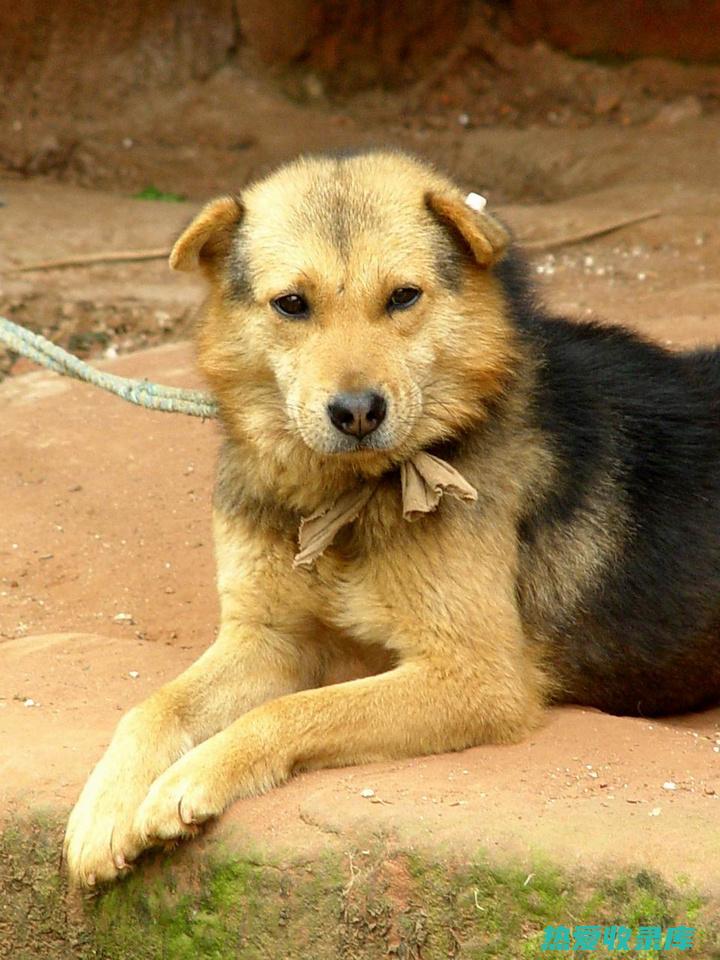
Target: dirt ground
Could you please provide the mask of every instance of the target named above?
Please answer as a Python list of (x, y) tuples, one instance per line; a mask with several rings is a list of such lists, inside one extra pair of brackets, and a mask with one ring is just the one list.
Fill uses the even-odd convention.
[[(568, 88), (587, 70), (586, 108), (580, 109), (577, 92), (566, 111), (523, 108), (509, 114), (481, 98), (482, 116), (451, 90), (449, 73), (404, 102), (368, 93), (338, 105), (306, 79), (304, 102), (293, 101), (264, 82), (222, 72), (161, 108), (150, 101), (132, 120), (90, 117), (75, 124), (77, 144), (64, 156), (62, 122), (49, 126), (46, 162), (29, 162), (34, 120), (19, 121), (16, 159), (7, 156), (0, 184), (0, 312), (119, 372), (196, 385), (188, 339), (202, 292), (192, 278), (170, 275), (163, 260), (19, 273), (18, 265), (87, 252), (166, 246), (205, 196), (241, 186), (248, 177), (300, 150), (389, 141), (435, 158), (468, 186), (485, 193), (521, 239), (545, 246), (531, 254), (537, 280), (551, 306), (579, 317), (597, 315), (626, 324), (675, 347), (720, 341), (720, 115), (716, 111), (720, 77), (714, 70), (657, 65), (631, 68), (573, 65)], [(210, 535), (210, 499), (217, 426), (138, 410), (106, 395), (40, 371), (0, 349), (0, 662), (0, 803), (4, 810), (69, 806), (123, 711), (192, 661), (212, 638), (217, 620)], [(661, 722), (616, 718), (577, 708), (551, 711), (546, 727), (525, 744), (303, 776), (267, 797), (238, 803), (217, 829), (227, 838), (236, 830), (275, 850), (340, 847), (362, 831), (390, 833), (403, 842), (437, 849), (539, 851), (568, 864), (644, 864), (675, 880), (683, 876), (720, 897), (720, 710)], [(650, 213), (658, 215), (606, 235), (558, 247), (553, 242)], [(193, 198), (185, 203), (139, 200), (131, 195), (150, 185)], [(538, 47), (526, 62), (530, 74), (535, 59), (558, 56)]]

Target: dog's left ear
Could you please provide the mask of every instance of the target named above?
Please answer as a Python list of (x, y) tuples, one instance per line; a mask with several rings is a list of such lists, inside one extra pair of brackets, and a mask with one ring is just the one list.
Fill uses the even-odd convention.
[(460, 197), (453, 194), (436, 191), (428, 191), (425, 196), (426, 205), (439, 221), (454, 234), (456, 238), (477, 263), (484, 268), (489, 268), (501, 258), (510, 241), (510, 235), (502, 224), (486, 212), (473, 209)]
[(191, 271), (200, 267), (212, 271), (229, 253), (233, 238), (242, 219), (244, 208), (240, 199), (234, 195), (217, 199), (207, 204), (177, 240), (170, 254), (169, 263), (172, 269), (180, 271)]

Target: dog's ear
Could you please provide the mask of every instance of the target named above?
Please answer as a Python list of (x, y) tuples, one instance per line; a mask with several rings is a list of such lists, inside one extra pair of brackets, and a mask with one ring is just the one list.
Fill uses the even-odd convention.
[(212, 271), (215, 267), (229, 252), (233, 238), (242, 219), (244, 208), (240, 199), (234, 195), (217, 199), (207, 204), (177, 240), (174, 245), (169, 258), (170, 268), (180, 271), (191, 271), (200, 267)]
[(481, 267), (489, 268), (501, 258), (510, 241), (510, 235), (502, 224), (486, 212), (473, 209), (458, 195), (437, 191), (428, 191), (425, 196), (425, 203), (429, 210)]

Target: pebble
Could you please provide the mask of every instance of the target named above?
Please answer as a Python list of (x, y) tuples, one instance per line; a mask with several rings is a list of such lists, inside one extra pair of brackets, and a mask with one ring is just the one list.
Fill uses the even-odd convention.
[(649, 125), (653, 127), (673, 127), (688, 120), (700, 117), (703, 112), (702, 102), (696, 95), (691, 94), (664, 105), (660, 108)]
[(371, 788), (368, 787), (363, 789), (360, 794), (360, 796), (367, 799), (371, 798), (375, 796), (375, 791)]

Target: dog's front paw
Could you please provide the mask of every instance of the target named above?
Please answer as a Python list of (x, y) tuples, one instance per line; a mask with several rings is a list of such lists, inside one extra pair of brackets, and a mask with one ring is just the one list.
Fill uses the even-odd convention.
[(146, 792), (147, 784), (126, 773), (122, 775), (109, 764), (101, 762), (90, 777), (69, 819), (64, 841), (63, 858), (71, 883), (76, 886), (91, 887), (114, 879), (126, 870), (131, 861), (135, 859), (144, 847), (141, 837), (134, 829), (133, 822), (136, 811)]
[(222, 813), (232, 798), (221, 787), (211, 765), (202, 762), (199, 757), (200, 749), (196, 749), (175, 763), (152, 784), (135, 817), (133, 829), (143, 840), (145, 844), (150, 845), (158, 841), (194, 836), (198, 831), (199, 825), (209, 819)]
[(285, 780), (289, 773), (289, 763), (283, 751), (276, 743), (270, 747), (264, 736), (258, 735), (252, 728), (240, 731), (235, 725), (196, 747), (176, 762), (154, 781), (138, 811), (132, 828), (147, 846), (159, 841), (191, 836), (198, 832), (199, 825), (220, 814), (236, 799), (262, 793)]

